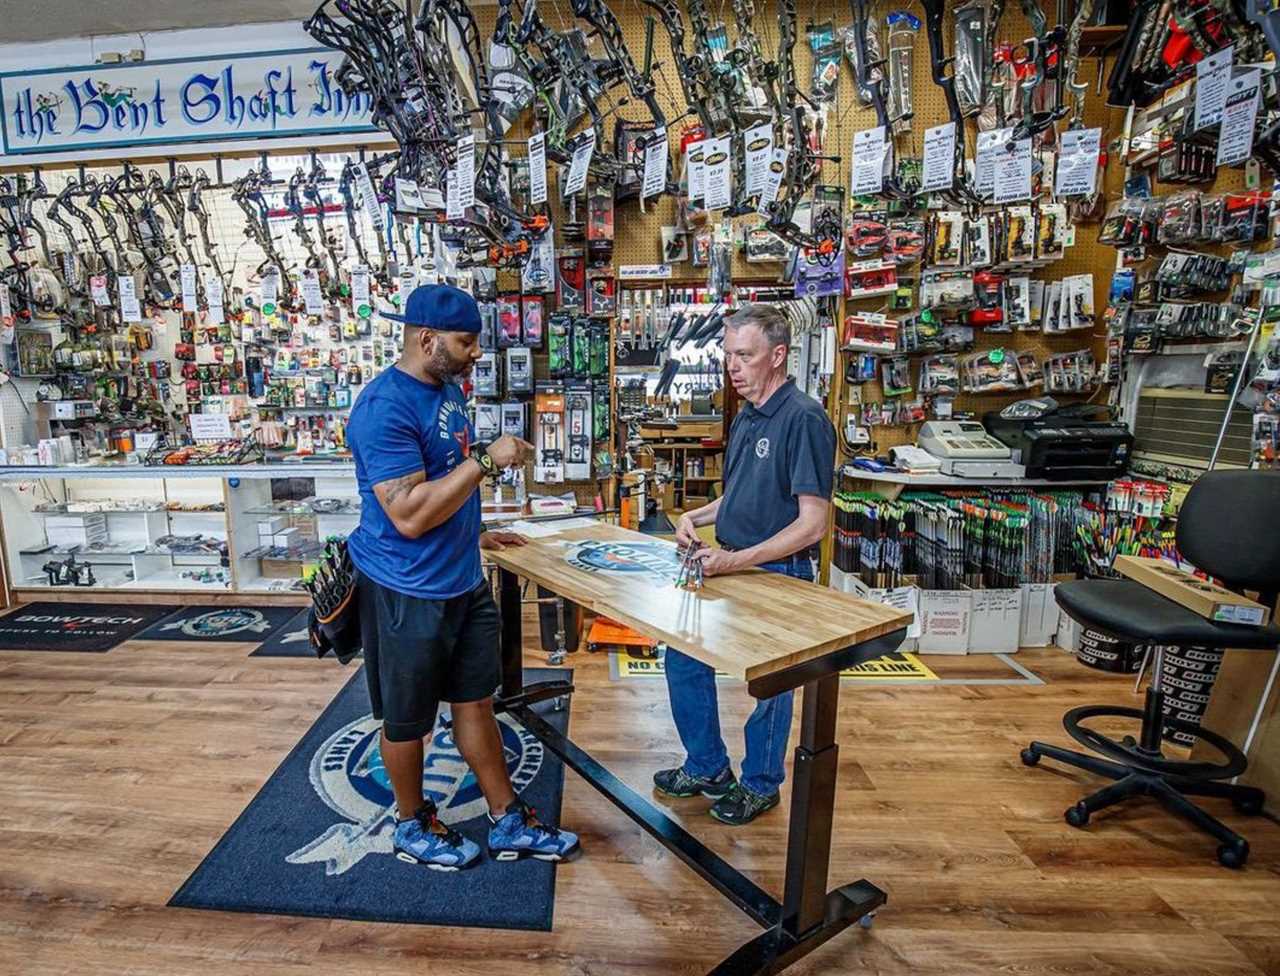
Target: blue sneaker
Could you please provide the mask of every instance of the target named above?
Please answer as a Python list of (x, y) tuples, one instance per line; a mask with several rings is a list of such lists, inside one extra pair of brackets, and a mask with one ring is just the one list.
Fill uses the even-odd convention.
[(393, 843), (397, 858), (408, 863), (420, 864), (437, 871), (455, 871), (473, 865), (480, 856), (479, 845), (438, 821), (435, 803), (427, 802), (415, 813), (413, 818), (397, 821)]
[(508, 807), (505, 815), (498, 819), (489, 814), (491, 826), (488, 838), (489, 851), (497, 861), (513, 861), (525, 856), (547, 861), (556, 862), (573, 859), (580, 851), (578, 837), (574, 833), (545, 825), (537, 820), (534, 809), (517, 797)]

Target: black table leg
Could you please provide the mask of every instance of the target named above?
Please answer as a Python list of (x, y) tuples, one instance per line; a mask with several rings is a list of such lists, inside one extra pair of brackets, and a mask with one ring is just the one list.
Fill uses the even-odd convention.
[(804, 684), (800, 740), (794, 754), (794, 768), (781, 923), (740, 948), (713, 970), (711, 976), (758, 975), (777, 973), (864, 917), (886, 902), (886, 893), (864, 880), (827, 892), (827, 884), (838, 766), (838, 752), (835, 736), (840, 674), (833, 673)]
[(512, 699), (523, 691), (522, 631), (522, 608), (519, 581), (515, 573), (505, 568), (499, 568), (499, 604), (501, 619), (502, 683), (501, 692), (503, 699)]

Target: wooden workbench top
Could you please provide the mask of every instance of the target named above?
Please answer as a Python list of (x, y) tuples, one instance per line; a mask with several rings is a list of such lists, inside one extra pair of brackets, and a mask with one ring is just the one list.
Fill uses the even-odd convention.
[(700, 661), (743, 680), (752, 680), (908, 626), (912, 614), (793, 578), (757, 570), (707, 579), (701, 591), (686, 591), (673, 586), (679, 563), (674, 543), (603, 523), (530, 540), (527, 546), (485, 551), (485, 558), (599, 614), (610, 617), (647, 636), (654, 637)]

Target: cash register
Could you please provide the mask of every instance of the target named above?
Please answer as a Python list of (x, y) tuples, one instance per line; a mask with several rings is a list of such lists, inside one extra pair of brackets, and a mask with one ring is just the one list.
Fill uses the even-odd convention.
[(1016, 478), (1024, 476), (1023, 467), (1012, 459), (1009, 447), (992, 437), (980, 422), (963, 421), (930, 421), (923, 424), (918, 437), (918, 446), (940, 460), (940, 472), (957, 477)]
[(1049, 480), (1108, 480), (1123, 474), (1128, 468), (1134, 437), (1125, 425), (1111, 419), (1109, 409), (1102, 405), (1080, 404), (1061, 406), (1049, 396), (1012, 404), (1000, 411), (989, 412), (983, 417), (987, 430), (1011, 450), (1013, 459), (1025, 467), (1027, 477)]

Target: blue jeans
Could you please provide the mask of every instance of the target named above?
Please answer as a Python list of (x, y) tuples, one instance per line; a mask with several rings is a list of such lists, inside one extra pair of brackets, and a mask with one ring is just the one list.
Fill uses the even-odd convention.
[[(720, 730), (716, 681), (714, 669), (673, 649), (668, 649), (665, 656), (665, 670), (673, 718), (687, 757), (683, 765), (689, 776), (713, 778), (730, 765)], [(777, 792), (785, 777), (784, 765), (793, 710), (794, 691), (788, 691), (771, 698), (760, 700), (745, 725), (745, 755), (742, 765), (741, 784), (756, 794), (769, 795)], [(806, 580), (813, 580), (811, 563), (804, 557), (793, 557), (781, 562), (761, 564), (759, 568)]]

